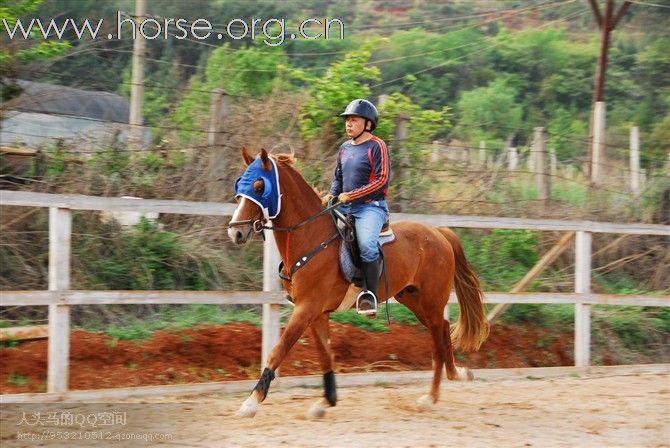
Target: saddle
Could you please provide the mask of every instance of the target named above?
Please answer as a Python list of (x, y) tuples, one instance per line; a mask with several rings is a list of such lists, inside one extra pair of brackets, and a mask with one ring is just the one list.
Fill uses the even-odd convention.
[[(346, 279), (360, 288), (363, 281), (363, 274), (361, 268), (362, 264), (360, 256), (360, 250), (357, 242), (354, 222), (355, 218), (350, 214), (345, 214), (334, 208), (331, 213), (335, 225), (342, 239), (343, 243), (340, 247), (340, 267)], [(395, 235), (391, 228), (388, 219), (382, 227), (380, 233), (379, 244), (380, 248), (386, 244), (390, 243), (395, 240)], [(382, 270), (383, 272), (385, 262), (382, 255)]]

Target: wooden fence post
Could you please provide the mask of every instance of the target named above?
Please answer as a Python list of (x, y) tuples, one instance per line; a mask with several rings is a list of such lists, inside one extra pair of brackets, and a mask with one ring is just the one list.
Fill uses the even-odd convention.
[(405, 169), (408, 162), (405, 145), (407, 133), (407, 123), (410, 119), (402, 113), (396, 117), (397, 119), (395, 133), (395, 158), (397, 161), (394, 169), (396, 178), (398, 179), (398, 194), (399, 198), (396, 200), (399, 212), (405, 212), (408, 192), (404, 183), (406, 179)]
[(550, 172), (551, 176), (556, 176), (558, 172), (558, 162), (557, 158), (556, 151), (552, 146), (550, 149), (549, 147), (550, 167)]
[[(279, 340), (281, 330), (280, 317), (281, 319), (280, 305), (276, 304), (262, 304), (262, 339), (261, 372), (266, 365), (271, 351)], [(263, 291), (280, 291), (281, 289), (277, 268), (281, 259), (277, 248), (272, 230), (265, 230), (264, 252), (263, 265)], [(279, 377), (279, 368), (274, 374)]]
[[(68, 305), (49, 305), (49, 322), (47, 391), (51, 393), (67, 391), (69, 376), (69, 347), (70, 325), (70, 313)], [(50, 291), (61, 291), (70, 289), (71, 220), (71, 211), (67, 209), (52, 207), (49, 210), (49, 267), (48, 271)]]
[[(576, 235), (575, 266), (575, 293), (591, 293), (591, 258), (592, 232), (578, 231)], [(587, 367), (590, 363), (590, 305), (578, 302), (575, 306), (575, 347), (574, 352), (575, 366), (580, 367)]]
[(388, 100), (390, 96), (387, 94), (381, 94), (380, 96), (379, 94), (378, 100), (377, 107), (380, 108), (382, 107), (384, 103)]
[(228, 181), (231, 181), (229, 172), (230, 160), (231, 155), (227, 153), (226, 148), (221, 146), (222, 138), (222, 131), (228, 114), (229, 104), (228, 97), (223, 89), (217, 88), (212, 91), (210, 102), (209, 125), (207, 140), (209, 160), (206, 176), (209, 178), (210, 186), (207, 190), (207, 201), (218, 201), (225, 193), (228, 186)]
[(538, 192), (538, 199), (546, 204), (550, 197), (550, 177), (547, 168), (547, 152), (544, 128), (542, 127), (536, 127), (534, 130), (534, 134), (533, 151), (535, 159), (535, 165), (536, 181)]
[[(133, 45), (130, 94), (129, 116), (128, 121), (129, 127), (128, 146), (131, 151), (140, 151), (144, 146), (144, 138), (145, 130), (143, 116), (144, 92), (144, 82), (145, 62), (147, 41), (140, 35), (135, 37), (135, 31), (133, 31)], [(135, 19), (143, 22), (146, 18), (146, 0), (135, 0)]]
[(635, 126), (631, 128), (630, 135), (630, 185), (632, 193), (637, 196), (640, 192), (640, 151), (639, 128)]
[(486, 168), (486, 162), (487, 158), (486, 151), (486, 142), (482, 140), (479, 144), (478, 159), (478, 164), (479, 168), (484, 169)]
[(223, 90), (223, 89), (218, 88), (213, 90), (210, 99), (210, 108), (209, 117), (210, 121), (208, 133), (208, 146), (216, 146), (221, 140), (220, 135), (222, 128), (222, 121), (225, 115), (227, 107), (227, 98)]
[(508, 170), (510, 171), (515, 171), (518, 165), (518, 157), (517, 148), (515, 147), (509, 147), (508, 150)]

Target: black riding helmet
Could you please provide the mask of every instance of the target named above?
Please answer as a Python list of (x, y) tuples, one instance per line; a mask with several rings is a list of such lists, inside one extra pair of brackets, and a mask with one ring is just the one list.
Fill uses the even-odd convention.
[(370, 101), (363, 99), (355, 99), (349, 103), (344, 112), (339, 115), (343, 117), (352, 116), (359, 116), (366, 119), (366, 129), (367, 127), (367, 121), (371, 121), (371, 132), (376, 128), (379, 116), (377, 109)]

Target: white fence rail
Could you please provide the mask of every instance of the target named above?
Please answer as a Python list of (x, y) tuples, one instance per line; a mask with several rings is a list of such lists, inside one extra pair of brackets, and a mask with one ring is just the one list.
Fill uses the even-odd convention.
[[(0, 291), (0, 306), (27, 306), (40, 305), (49, 307), (48, 392), (65, 392), (68, 388), (69, 360), (70, 306), (89, 304), (201, 304), (263, 304), (263, 318), (262, 365), (280, 336), (279, 306), (288, 303), (279, 288), (276, 268), (279, 256), (271, 234), (267, 235), (264, 251), (264, 292), (236, 291), (79, 291), (70, 289), (71, 210), (101, 210), (230, 216), (236, 208), (234, 204), (164, 200), (146, 200), (6, 191), (0, 191), (0, 206), (49, 207), (49, 291)], [(590, 306), (594, 304), (619, 305), (670, 306), (670, 296), (613, 295), (591, 294), (591, 233), (611, 233), (670, 236), (670, 226), (643, 224), (623, 224), (583, 221), (571, 221), (440, 215), (392, 214), (391, 221), (412, 220), (440, 226), (475, 228), (527, 229), (557, 231), (576, 231), (575, 293), (486, 293), (486, 303), (524, 303), (575, 304), (575, 365), (589, 366), (590, 350)]]

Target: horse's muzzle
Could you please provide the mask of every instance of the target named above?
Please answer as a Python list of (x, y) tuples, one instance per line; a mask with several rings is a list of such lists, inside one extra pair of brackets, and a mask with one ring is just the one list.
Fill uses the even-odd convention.
[(230, 229), (229, 231), (229, 235), (234, 243), (237, 244), (241, 244), (245, 243), (247, 239), (245, 234), (238, 228), (239, 229)]
[(232, 242), (236, 244), (245, 244), (250, 235), (251, 226), (235, 226), (228, 228), (228, 235)]
[(229, 223), (228, 228), (228, 235), (235, 244), (242, 244), (247, 242), (253, 233), (260, 234), (265, 240), (264, 235), (265, 223), (261, 219), (253, 221), (250, 220), (246, 221), (237, 221)]

